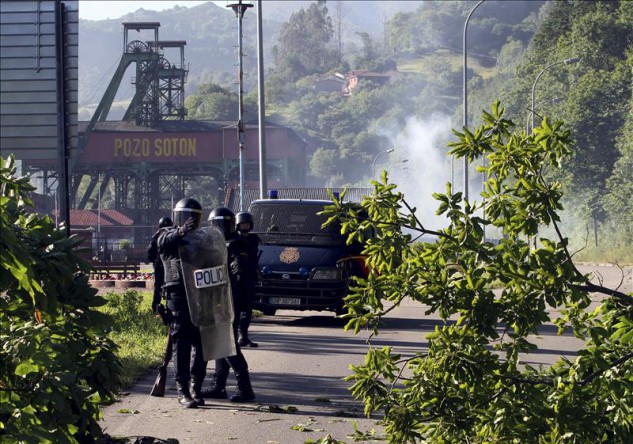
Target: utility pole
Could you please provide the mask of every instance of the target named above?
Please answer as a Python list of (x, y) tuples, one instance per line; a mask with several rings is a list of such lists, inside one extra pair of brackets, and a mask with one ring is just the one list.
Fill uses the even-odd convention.
[[(485, 0), (480, 0), (470, 11), (466, 19), (463, 30), (463, 127), (467, 128), (468, 124), (467, 89), (467, 31), (470, 18), (475, 11)], [(468, 157), (464, 155), (464, 199), (468, 201), (469, 193), (469, 166)]]
[(260, 199), (264, 199), (267, 195), (267, 171), (266, 154), (265, 131), (265, 102), (264, 79), (263, 39), (263, 23), (262, 0), (258, 0), (257, 19), (257, 29), (258, 33), (257, 38), (258, 64), (258, 104), (259, 138), (259, 162), (260, 184)]
[(254, 6), (251, 4), (245, 4), (241, 1), (226, 6), (233, 9), (238, 19), (238, 103), (238, 121), (237, 126), (239, 149), (239, 184), (240, 192), (239, 207), (240, 211), (244, 211), (244, 157), (243, 152), (245, 148), (245, 127), (243, 117), (243, 67), (242, 63), (243, 53), (243, 48), (242, 41), (243, 37), (242, 26), (242, 20), (245, 12), (248, 8)]

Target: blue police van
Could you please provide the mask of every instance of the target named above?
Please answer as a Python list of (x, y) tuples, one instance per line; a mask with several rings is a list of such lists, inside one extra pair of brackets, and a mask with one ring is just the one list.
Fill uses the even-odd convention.
[(259, 277), (255, 291), (254, 307), (267, 315), (274, 315), (277, 310), (303, 310), (332, 311), (338, 314), (344, 312), (344, 298), (348, 293), (354, 275), (366, 277), (367, 273), (360, 244), (346, 245), (346, 237), (340, 234), (340, 225), (334, 224), (322, 227), (327, 217), (318, 214), (333, 202), (326, 200), (298, 199), (260, 199), (252, 202), (249, 210), (254, 218), (254, 232), (261, 238), (259, 265)]

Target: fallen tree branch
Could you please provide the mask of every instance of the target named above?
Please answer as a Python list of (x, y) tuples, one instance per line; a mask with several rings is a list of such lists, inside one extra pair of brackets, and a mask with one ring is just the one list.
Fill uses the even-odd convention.
[(593, 373), (589, 376), (580, 382), (579, 385), (582, 386), (586, 385), (593, 381), (594, 379), (610, 369), (615, 367), (625, 362), (633, 357), (633, 352), (619, 358), (614, 361), (607, 367), (599, 370)]

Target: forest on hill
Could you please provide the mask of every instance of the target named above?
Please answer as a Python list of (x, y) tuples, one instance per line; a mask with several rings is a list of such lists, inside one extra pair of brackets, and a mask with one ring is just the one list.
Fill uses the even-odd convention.
[[(97, 105), (122, 55), (123, 31), (122, 22), (160, 22), (159, 32), (161, 40), (186, 40), (185, 57), (190, 69), (186, 92), (193, 92), (199, 83), (214, 82), (234, 88), (237, 38), (237, 21), (232, 9), (210, 2), (191, 7), (178, 6), (162, 11), (140, 8), (117, 19), (91, 20), (79, 20), (79, 69), (80, 73), (79, 106), (84, 109), (83, 119), (89, 118), (89, 111)], [(385, 1), (373, 0), (345, 1), (327, 3), (335, 6), (335, 19), (341, 23), (340, 40), (346, 45), (354, 46), (360, 42), (355, 32), (368, 32), (373, 35), (382, 35), (386, 18), (403, 11), (415, 10), (421, 2), (396, 0)], [(263, 8), (264, 48), (266, 60), (270, 60), (272, 47), (276, 40), (281, 25), (293, 13), (309, 6), (311, 2), (304, 0), (266, 0)], [(245, 83), (248, 89), (254, 88), (257, 83), (256, 62), (256, 8), (250, 8), (245, 13), (243, 22)], [(129, 83), (118, 96), (119, 101), (129, 100), (133, 94)], [(145, 38), (142, 33), (131, 33), (131, 40)], [(79, 8), (88, 7), (80, 2)]]
[[(454, 137), (450, 129), (461, 130), (463, 118), (462, 37), (465, 20), (478, 2), (409, 2), (409, 8), (381, 13), (356, 6), (356, 1), (301, 2), (280, 21), (265, 20), (265, 82), (267, 118), (293, 128), (307, 143), (310, 162), (308, 186), (365, 186), (384, 169), (404, 193), (411, 197), (425, 217), (433, 218), (436, 205), (430, 196), (452, 181), (459, 190), (463, 180), (463, 165), (446, 156), (446, 146)], [(519, 133), (540, 125), (543, 116), (563, 121), (576, 142), (572, 155), (559, 170), (548, 172), (560, 182), (566, 196), (564, 217), (573, 231), (574, 246), (588, 256), (607, 250), (609, 260), (632, 260), (630, 249), (633, 239), (633, 116), (631, 95), (633, 55), (633, 4), (625, 1), (572, 1), (560, 2), (488, 0), (478, 5), (468, 23), (468, 128), (474, 128), (494, 100), (499, 99)], [(200, 5), (196, 18), (182, 24), (174, 10), (155, 15), (165, 28), (179, 29), (187, 44), (190, 61), (196, 39), (209, 43), (234, 65), (235, 18), (213, 5)], [(237, 115), (235, 73), (210, 66), (204, 75), (197, 73), (186, 103), (191, 119), (234, 119)], [(377, 75), (363, 77), (351, 93), (323, 92), (316, 87), (320, 81), (341, 74), (349, 76), (360, 69)], [(255, 56), (245, 58), (247, 83), (245, 105), (246, 118), (256, 116)], [(255, 55), (255, 16), (252, 12), (245, 22), (245, 53)], [(482, 178), (470, 164), (471, 200), (480, 199)]]

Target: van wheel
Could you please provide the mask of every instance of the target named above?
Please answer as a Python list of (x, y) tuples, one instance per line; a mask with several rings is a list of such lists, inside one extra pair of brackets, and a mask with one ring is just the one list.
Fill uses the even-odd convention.
[(261, 309), (262, 313), (267, 316), (274, 316), (276, 313), (276, 309), (272, 308), (265, 308)]

